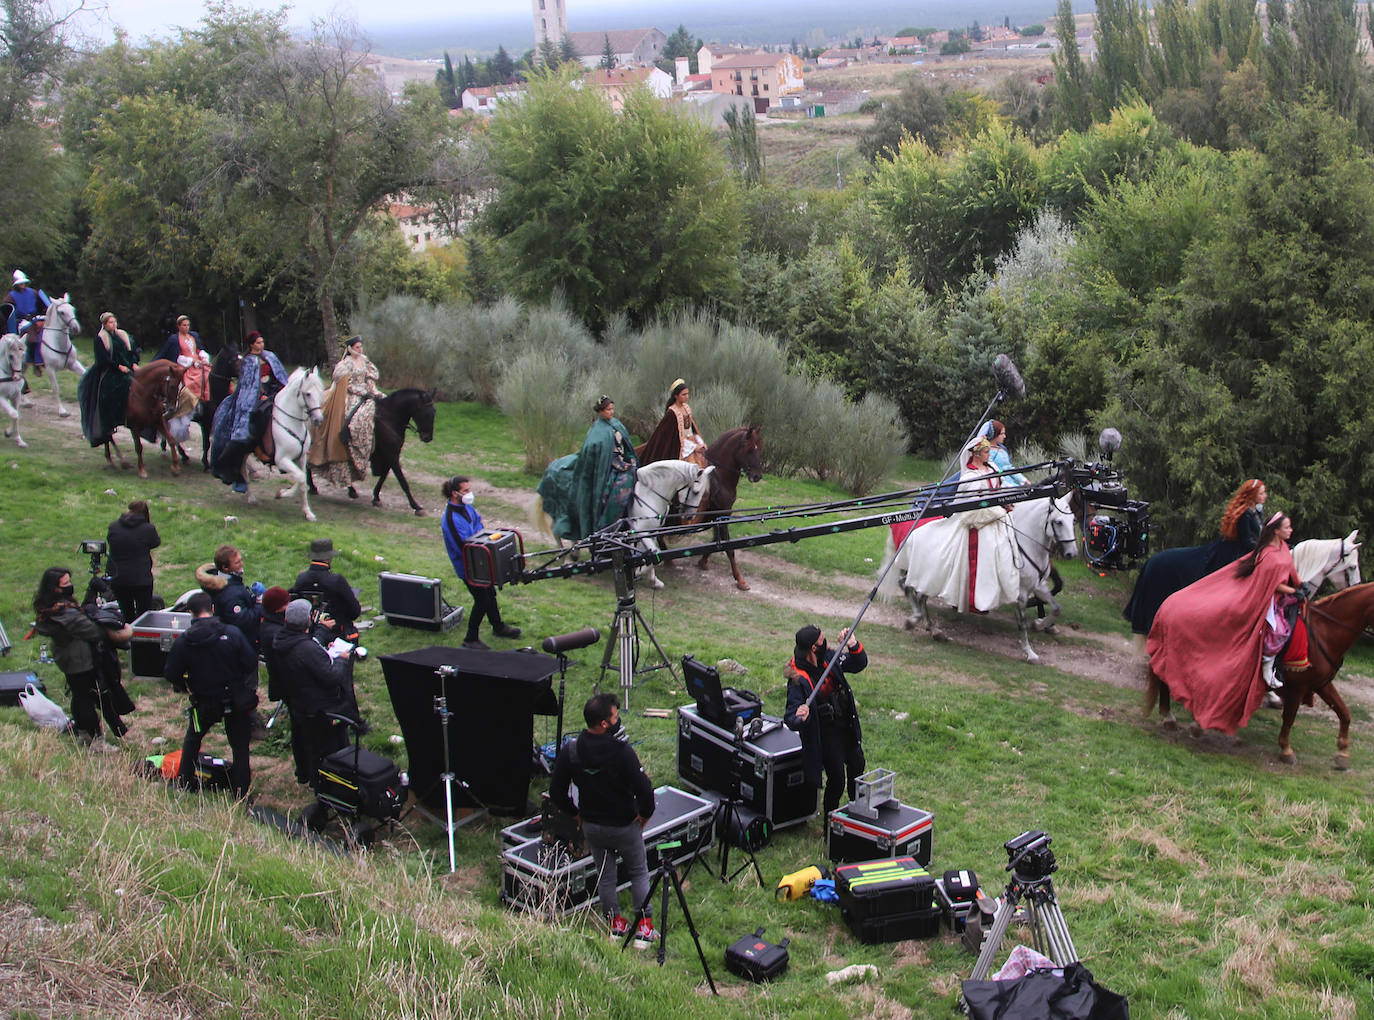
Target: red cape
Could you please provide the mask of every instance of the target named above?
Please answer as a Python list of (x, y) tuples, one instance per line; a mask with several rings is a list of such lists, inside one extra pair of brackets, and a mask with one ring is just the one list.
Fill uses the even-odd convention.
[(1279, 583), (1297, 584), (1293, 561), (1287, 545), (1263, 549), (1253, 574), (1246, 578), (1236, 577), (1236, 565), (1227, 565), (1168, 597), (1159, 609), (1146, 642), (1152, 672), (1167, 685), (1172, 696), (1189, 709), (1201, 727), (1232, 733), (1245, 724), (1264, 699), (1265, 686), (1260, 674), (1261, 643), (1267, 610)]

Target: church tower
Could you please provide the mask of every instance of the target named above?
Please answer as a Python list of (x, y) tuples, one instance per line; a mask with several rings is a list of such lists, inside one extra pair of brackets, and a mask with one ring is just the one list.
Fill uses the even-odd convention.
[(533, 27), (534, 33), (534, 49), (536, 61), (541, 60), (541, 51), (546, 37), (555, 48), (560, 48), (567, 35), (567, 18), (565, 0), (532, 0)]

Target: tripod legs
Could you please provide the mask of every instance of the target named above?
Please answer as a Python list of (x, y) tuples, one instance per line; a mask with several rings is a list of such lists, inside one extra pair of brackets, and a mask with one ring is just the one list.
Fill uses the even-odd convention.
[[(656, 890), (660, 891), (660, 911), (658, 924), (659, 940), (656, 962), (662, 967), (666, 958), (666, 947), (669, 923), (669, 883), (675, 892), (677, 901), (685, 919), (705, 975), (714, 996), (719, 994), (713, 979), (675, 867), (669, 858), (664, 855), (658, 870), (642, 903), (638, 904), (638, 913), (642, 915), (651, 905)], [(633, 929), (627, 932), (621, 947), (623, 951), (636, 934)]]
[(1067, 924), (1057, 902), (1052, 884), (1048, 877), (1024, 883), (1014, 878), (1008, 885), (1004, 899), (995, 916), (993, 925), (986, 935), (977, 961), (970, 976), (971, 980), (983, 980), (987, 977), (1007, 929), (1021, 900), (1025, 898), (1028, 923), (1031, 929), (1034, 948), (1061, 966), (1076, 962), (1078, 958)]
[[(620, 601), (615, 617), (611, 625), (601, 665), (601, 681), (605, 679), (613, 655), (617, 657), (617, 662), (621, 692), (621, 709), (629, 710), (629, 698), (637, 673), (667, 668), (676, 682), (677, 674), (661, 645), (631, 597)], [(637, 669), (638, 630), (639, 626), (647, 633), (659, 657), (659, 662), (642, 670)]]

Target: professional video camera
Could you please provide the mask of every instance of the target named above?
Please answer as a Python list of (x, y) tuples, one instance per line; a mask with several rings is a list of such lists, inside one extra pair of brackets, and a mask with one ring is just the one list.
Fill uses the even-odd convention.
[(1089, 463), (1070, 462), (1066, 482), (1078, 490), (1083, 503), (1083, 525), (1085, 556), (1092, 566), (1104, 569), (1119, 569), (1132, 567), (1149, 556), (1150, 503), (1130, 499), (1121, 472), (1112, 466), (1111, 461), (1121, 442), (1120, 432), (1108, 427), (1099, 436), (1099, 446), (1105, 461)]
[(82, 604), (94, 604), (102, 607), (116, 605), (117, 601), (114, 597), (110, 582), (110, 577), (106, 574), (102, 559), (107, 551), (107, 543), (101, 539), (81, 540), (78, 549), (79, 553), (90, 555), (89, 572), (91, 576)]
[(1046, 878), (1057, 870), (1057, 863), (1050, 845), (1053, 839), (1042, 830), (1032, 830), (1023, 833), (1004, 844), (1010, 860), (1005, 870), (1014, 872), (1019, 878), (1032, 880)]

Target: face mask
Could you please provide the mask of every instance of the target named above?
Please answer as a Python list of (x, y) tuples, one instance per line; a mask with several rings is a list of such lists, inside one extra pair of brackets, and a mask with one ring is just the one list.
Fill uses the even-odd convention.
[(472, 505), (474, 502), (474, 495), (470, 492), (461, 494), (461, 502), (465, 505)]
[(74, 596), (75, 590), (74, 585), (68, 585), (68, 586), (57, 588), (58, 593), (65, 597), (70, 598)]
[(822, 642), (815, 647), (815, 653), (818, 658), (824, 657), (828, 652), (828, 642)]

